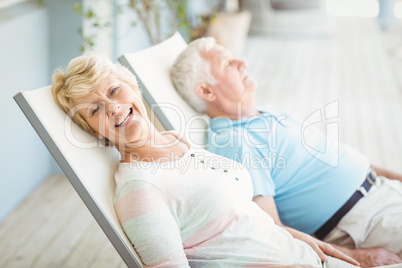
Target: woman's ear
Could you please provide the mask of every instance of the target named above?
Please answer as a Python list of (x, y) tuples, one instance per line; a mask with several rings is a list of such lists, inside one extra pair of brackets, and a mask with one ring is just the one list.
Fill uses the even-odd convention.
[(197, 83), (195, 90), (197, 95), (202, 99), (207, 102), (211, 102), (215, 100), (216, 96), (213, 91), (213, 89), (211, 85), (206, 83), (199, 83), (198, 85)]
[(92, 131), (91, 130), (92, 133), (91, 134), (95, 137), (96, 137), (101, 140), (105, 139), (106, 138), (102, 135), (98, 133), (93, 129), (91, 127)]

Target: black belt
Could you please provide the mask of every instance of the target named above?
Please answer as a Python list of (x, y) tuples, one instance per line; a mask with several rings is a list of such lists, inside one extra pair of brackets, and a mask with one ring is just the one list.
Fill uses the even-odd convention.
[(365, 180), (358, 190), (354, 193), (351, 197), (333, 216), (314, 233), (315, 236), (321, 240), (327, 235), (334, 229), (345, 214), (350, 211), (350, 210), (361, 198), (367, 194), (371, 187), (376, 181), (376, 174), (371, 170), (367, 175)]

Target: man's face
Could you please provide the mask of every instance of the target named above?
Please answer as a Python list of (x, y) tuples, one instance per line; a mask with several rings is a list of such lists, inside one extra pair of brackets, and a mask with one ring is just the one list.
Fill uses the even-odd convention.
[(252, 105), (254, 108), (256, 84), (247, 74), (245, 70), (246, 66), (245, 62), (241, 60), (233, 59), (229, 51), (221, 46), (215, 45), (212, 49), (207, 52), (202, 53), (201, 55), (206, 61), (210, 63), (210, 71), (212, 75), (216, 80), (216, 84), (212, 86), (217, 101), (216, 105), (220, 105), (224, 106), (231, 105), (231, 106), (236, 105), (240, 102), (243, 105)]

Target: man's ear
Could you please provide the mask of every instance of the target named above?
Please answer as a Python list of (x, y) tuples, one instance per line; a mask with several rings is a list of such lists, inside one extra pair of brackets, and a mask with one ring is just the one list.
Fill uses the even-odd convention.
[(211, 85), (206, 83), (199, 83), (198, 85), (197, 83), (195, 90), (197, 95), (202, 99), (207, 102), (210, 102), (215, 100), (216, 96)]

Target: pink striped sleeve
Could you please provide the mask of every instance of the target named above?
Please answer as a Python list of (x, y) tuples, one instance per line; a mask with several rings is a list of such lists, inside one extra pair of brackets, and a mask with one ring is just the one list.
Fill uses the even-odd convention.
[(122, 188), (128, 188), (130, 191), (121, 196), (117, 197), (115, 204), (116, 212), (124, 230), (140, 257), (146, 267), (189, 267), (187, 259), (184, 252), (179, 229), (179, 223), (175, 220), (177, 218), (163, 192), (153, 185), (143, 181), (129, 181)]

